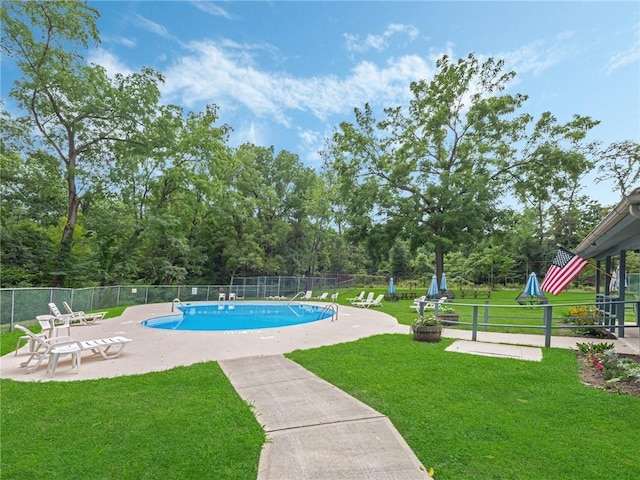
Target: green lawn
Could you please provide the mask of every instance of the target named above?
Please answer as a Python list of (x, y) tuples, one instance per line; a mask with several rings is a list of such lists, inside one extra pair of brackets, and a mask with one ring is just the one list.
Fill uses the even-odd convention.
[(637, 479), (640, 460), (634, 445), (640, 423), (640, 399), (588, 389), (579, 382), (577, 362), (573, 351), (546, 349), (541, 363), (443, 352), (453, 340), (444, 340), (437, 344), (426, 344), (413, 341), (410, 335), (381, 335), (350, 343), (291, 353), (288, 357), (389, 417), (426, 467), (435, 469), (435, 479), (559, 479), (582, 478)]
[(215, 361), (158, 373), (89, 381), (29, 383), (1, 380), (2, 405), (1, 428), (1, 463), (2, 479), (118, 479), (226, 479), (255, 480), (260, 452), (265, 437), (250, 408), (237, 394)]
[[(515, 299), (522, 292), (513, 290), (496, 290), (491, 293), (491, 298), (457, 298), (447, 303), (455, 309), (456, 313), (460, 314), (460, 322), (472, 323), (473, 305), (478, 305), (478, 323), (484, 323), (485, 302), (488, 304), (488, 324), (493, 325), (507, 325), (501, 326), (478, 327), (482, 330), (512, 333), (523, 333), (543, 335), (543, 313), (541, 307), (522, 306), (518, 305)], [(595, 297), (594, 292), (574, 291), (566, 291), (557, 296), (548, 295), (549, 302), (553, 307), (553, 324), (557, 326), (563, 323), (571, 306), (593, 304)], [(383, 306), (381, 310), (397, 318), (400, 323), (410, 325), (415, 319), (418, 313), (410, 307), (414, 300), (400, 300), (398, 301), (383, 301)], [(346, 298), (356, 296), (362, 289), (352, 289), (339, 294), (339, 304), (350, 305)], [(573, 330), (554, 328), (553, 335), (574, 335)], [(627, 321), (635, 321), (634, 312), (630, 310), (627, 313)], [(374, 291), (376, 295), (386, 291), (386, 287), (366, 290)], [(471, 325), (459, 325), (455, 328), (471, 329)]]
[[(381, 335), (350, 343), (291, 353), (289, 357), (388, 416), (427, 468), (434, 467), (437, 479), (550, 479), (589, 478), (636, 479), (640, 463), (634, 444), (640, 422), (640, 399), (588, 389), (579, 383), (577, 362), (572, 351), (545, 349), (542, 363), (443, 352), (452, 339), (436, 344), (415, 343), (409, 335)], [(255, 479), (264, 435), (249, 406), (234, 391), (215, 361), (156, 373), (91, 381), (27, 383), (1, 379), (0, 464), (3, 479), (57, 478), (62, 479), (183, 479)], [(415, 316), (404, 302), (385, 302), (384, 310), (408, 324)], [(12, 351), (16, 339), (9, 334), (0, 335), (2, 354)]]

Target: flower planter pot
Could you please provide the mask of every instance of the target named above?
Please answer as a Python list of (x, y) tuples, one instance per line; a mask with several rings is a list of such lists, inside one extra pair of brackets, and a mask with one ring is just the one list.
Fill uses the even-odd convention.
[(440, 342), (441, 338), (442, 326), (422, 326), (420, 327), (412, 326), (413, 337), (416, 341), (436, 343), (435, 342)]
[(443, 325), (448, 325), (456, 323), (459, 321), (459, 314), (455, 313), (451, 314), (438, 314), (437, 318), (441, 321)]

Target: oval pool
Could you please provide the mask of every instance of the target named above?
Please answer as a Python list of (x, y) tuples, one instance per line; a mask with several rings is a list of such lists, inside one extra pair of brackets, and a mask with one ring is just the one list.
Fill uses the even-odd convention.
[(313, 322), (332, 317), (333, 311), (322, 306), (295, 303), (275, 302), (243, 302), (237, 303), (222, 302), (207, 304), (190, 304), (176, 307), (183, 313), (149, 319), (141, 322), (142, 325), (150, 328), (176, 330), (207, 331), (240, 330), (281, 327)]

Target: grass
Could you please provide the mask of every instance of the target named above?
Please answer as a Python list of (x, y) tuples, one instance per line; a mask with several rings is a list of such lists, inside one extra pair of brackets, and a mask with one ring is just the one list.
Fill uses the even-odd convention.
[[(3, 325), (3, 327), (0, 331), (0, 356), (1, 356), (14, 351), (18, 338), (24, 335), (18, 329), (11, 332), (9, 330), (10, 325)], [(99, 310), (106, 312), (105, 319), (121, 316), (124, 311), (127, 307), (125, 306), (121, 306), (108, 309)], [(40, 326), (35, 320), (30, 324), (25, 321), (22, 325), (29, 328), (33, 331), (37, 333), (41, 330)]]
[[(487, 301), (489, 312), (488, 324), (508, 326), (500, 326), (478, 327), (484, 331), (499, 331), (507, 333), (522, 333), (543, 335), (543, 311), (541, 307), (519, 306), (515, 300), (521, 291), (511, 290), (494, 290), (489, 298), (456, 298), (448, 304), (452, 306), (460, 316), (460, 322), (472, 323), (473, 305), (478, 305), (478, 322), (483, 324), (485, 303)], [(549, 302), (553, 307), (553, 319), (554, 325), (558, 325), (564, 321), (570, 307), (564, 305), (576, 305), (593, 304), (595, 297), (594, 292), (574, 291), (566, 291), (558, 296), (548, 295)], [(383, 306), (381, 310), (397, 318), (399, 323), (410, 325), (416, 318), (417, 312), (409, 307), (413, 304), (411, 300), (383, 301)], [(347, 290), (339, 295), (339, 303), (346, 305), (351, 304), (345, 299), (359, 294), (359, 290)], [(574, 335), (572, 330), (554, 328), (553, 335)], [(628, 321), (633, 321), (635, 317), (633, 311), (627, 312)], [(377, 294), (386, 292), (386, 288), (365, 290), (373, 291)], [(459, 325), (455, 328), (470, 329), (471, 325)]]
[(635, 479), (640, 463), (636, 450), (625, 447), (626, 439), (635, 438), (640, 420), (640, 399), (621, 396), (590, 389), (579, 383), (577, 362), (573, 351), (545, 350), (543, 362), (537, 363), (443, 352), (453, 340), (444, 340), (437, 344), (425, 344), (413, 341), (409, 335), (381, 335), (350, 343), (291, 353), (288, 357), (379, 411), (388, 416), (425, 466), (434, 468), (438, 479), (543, 479), (598, 478)]
[[(434, 345), (414, 342), (409, 335), (382, 335), (344, 344), (293, 353), (287, 356), (389, 417), (426, 467), (434, 467), (437, 479), (542, 479), (597, 478), (635, 479), (640, 465), (635, 449), (629, 447), (628, 440), (636, 437), (640, 418), (640, 399), (591, 390), (579, 383), (577, 361), (572, 351), (548, 349), (541, 363), (449, 353), (444, 351), (451, 339)], [(87, 465), (92, 478), (146, 479), (169, 478), (256, 479), (259, 456), (265, 437), (249, 406), (239, 398), (215, 361), (136, 376), (76, 382), (18, 382), (0, 379), (2, 402), (0, 458), (3, 479), (25, 479), (46, 477), (64, 479), (87, 478)], [(408, 307), (410, 300), (384, 303), (384, 311), (398, 317), (402, 323), (410, 323), (416, 315)], [(7, 340), (11, 334), (0, 335), (2, 354), (12, 351), (16, 340)]]
[(176, 368), (165, 372), (90, 381), (29, 383), (2, 380), (1, 467), (3, 479), (32, 479), (45, 477), (55, 479), (183, 479), (187, 478), (252, 480), (256, 478), (260, 452), (265, 438), (248, 405), (242, 401), (215, 362)]

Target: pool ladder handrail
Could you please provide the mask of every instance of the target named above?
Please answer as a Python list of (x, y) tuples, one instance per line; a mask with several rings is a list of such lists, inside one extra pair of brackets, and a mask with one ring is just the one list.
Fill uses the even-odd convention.
[(171, 312), (173, 312), (175, 311), (175, 307), (176, 303), (180, 304), (180, 306), (185, 306), (181, 301), (179, 298), (174, 298), (174, 300), (172, 302)]
[(300, 296), (304, 296), (306, 292), (301, 292), (303, 291), (299, 292), (293, 297), (289, 300), (289, 303), (293, 302), (294, 300)]
[(330, 310), (332, 311), (331, 322), (337, 321), (338, 317), (338, 308), (339, 308), (337, 303), (328, 303), (323, 309), (320, 313), (318, 317), (318, 319), (322, 318), (322, 315), (326, 312)]

